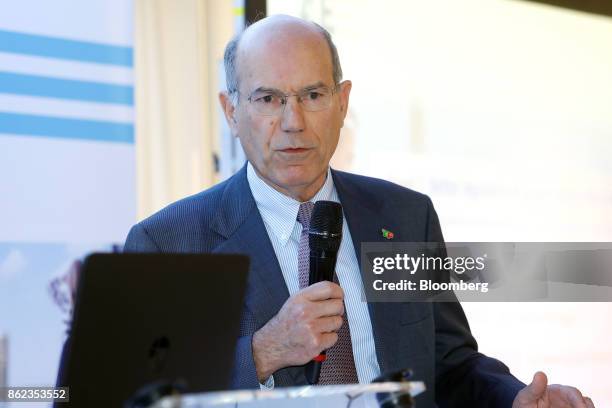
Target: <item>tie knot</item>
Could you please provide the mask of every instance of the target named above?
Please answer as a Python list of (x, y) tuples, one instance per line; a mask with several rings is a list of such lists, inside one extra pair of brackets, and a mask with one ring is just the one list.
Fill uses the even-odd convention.
[(304, 230), (308, 230), (312, 213), (314, 207), (314, 203), (308, 202), (301, 203), (299, 209), (297, 217), (297, 221), (302, 225)]

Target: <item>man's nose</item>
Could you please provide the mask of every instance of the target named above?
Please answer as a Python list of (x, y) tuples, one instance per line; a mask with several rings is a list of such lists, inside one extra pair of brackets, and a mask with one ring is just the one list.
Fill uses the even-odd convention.
[(302, 104), (299, 102), (297, 97), (288, 97), (283, 110), (281, 113), (281, 130), (288, 132), (303, 132), (305, 125), (304, 114)]

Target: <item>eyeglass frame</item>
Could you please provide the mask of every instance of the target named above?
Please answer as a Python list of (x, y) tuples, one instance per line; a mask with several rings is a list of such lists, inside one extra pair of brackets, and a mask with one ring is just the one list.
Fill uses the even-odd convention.
[[(247, 99), (252, 106), (253, 104), (253, 95), (257, 92), (270, 92), (282, 98), (281, 101), (282, 108), (279, 113), (267, 114), (256, 110), (258, 114), (265, 116), (279, 116), (283, 114), (288, 102), (289, 97), (295, 96), (299, 104), (304, 107), (300, 94), (306, 93), (309, 91), (324, 88), (330, 90), (330, 97), (339, 92), (340, 86), (347, 81), (342, 81), (336, 84), (332, 87), (330, 87), (321, 82), (316, 83), (316, 84), (304, 87), (301, 91), (294, 93), (285, 93), (280, 90), (281, 89), (260, 87), (251, 92)], [(330, 104), (322, 109), (313, 111), (304, 109), (309, 112), (319, 112), (328, 109), (331, 105), (331, 98), (330, 100)], [(239, 90), (235, 89), (229, 94), (237, 94), (239, 99), (240, 94), (241, 94)]]

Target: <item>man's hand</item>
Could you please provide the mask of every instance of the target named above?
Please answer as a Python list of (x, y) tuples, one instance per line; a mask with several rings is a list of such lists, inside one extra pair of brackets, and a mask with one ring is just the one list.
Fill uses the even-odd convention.
[(284, 304), (278, 314), (253, 335), (253, 354), (258, 378), (261, 384), (272, 374), (279, 369), (290, 366), (305, 364), (322, 351), (330, 348), (338, 341), (337, 333), (343, 322), (342, 316), (344, 312), (343, 299), (344, 294), (340, 286), (332, 282), (322, 281), (303, 289), (289, 298)]
[(537, 372), (534, 376), (532, 383), (521, 390), (517, 395), (513, 403), (513, 408), (595, 408), (591, 399), (583, 396), (579, 390), (573, 387), (555, 384), (551, 385), (547, 385), (547, 376), (542, 372)]

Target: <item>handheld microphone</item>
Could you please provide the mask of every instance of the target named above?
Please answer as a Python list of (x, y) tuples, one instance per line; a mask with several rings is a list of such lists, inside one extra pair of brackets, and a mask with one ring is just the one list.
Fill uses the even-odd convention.
[[(340, 245), (342, 237), (342, 232), (343, 218), (342, 207), (339, 203), (330, 201), (317, 201), (314, 206), (309, 228), (309, 245), (310, 249), (309, 278), (309, 285), (325, 280), (333, 282), (337, 255)], [(306, 365), (305, 370), (307, 380), (310, 384), (314, 384), (318, 383), (322, 364), (326, 358), (325, 350)]]

